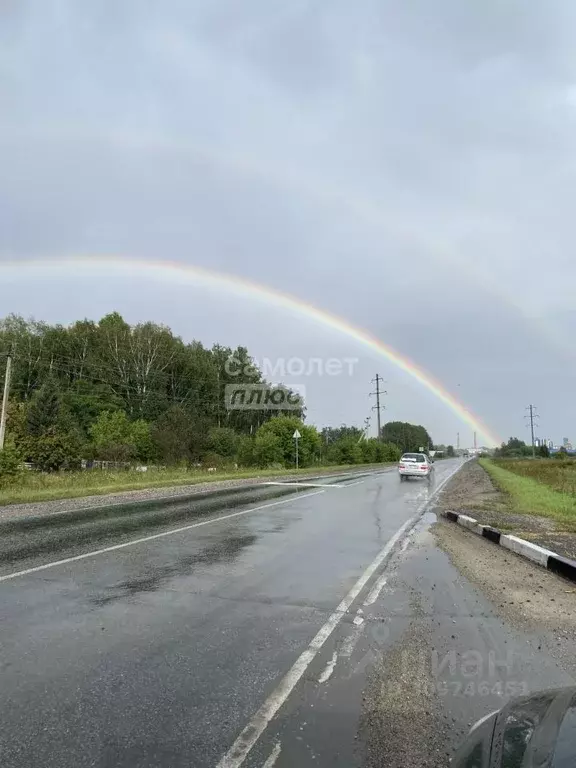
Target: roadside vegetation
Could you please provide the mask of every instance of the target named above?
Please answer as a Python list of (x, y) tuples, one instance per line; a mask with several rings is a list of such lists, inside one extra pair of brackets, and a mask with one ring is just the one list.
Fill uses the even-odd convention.
[(480, 464), (488, 473), (496, 487), (503, 492), (510, 511), (517, 514), (551, 518), (555, 521), (555, 530), (576, 531), (576, 461), (569, 459), (558, 460), (554, 459), (480, 459)]
[[(91, 471), (42, 473), (38, 472), (28, 472), (22, 475), (17, 483), (4, 483), (0, 489), (0, 506), (17, 503), (36, 502), (127, 492), (137, 490), (185, 486), (229, 480), (272, 477), (281, 474), (278, 469), (243, 469), (227, 471), (223, 470), (208, 474), (207, 471), (182, 468), (151, 469), (145, 474), (134, 470), (118, 471), (93, 470)], [(289, 470), (290, 476), (308, 476), (312, 473), (320, 475), (349, 470), (359, 469), (358, 465), (341, 465), (337, 466)], [(385, 463), (375, 465), (365, 465), (367, 469), (374, 466), (385, 466)]]
[[(10, 316), (0, 321), (0, 381), (4, 375), (7, 350), (12, 350), (13, 364), (5, 448), (0, 453), (0, 503), (77, 496), (131, 489), (195, 483), (203, 480), (254, 476), (266, 471), (274, 473), (295, 469), (295, 430), (299, 431), (298, 462), (302, 470), (396, 462), (402, 452), (434, 447), (429, 435), (423, 426), (397, 422), (384, 425), (380, 439), (366, 438), (363, 430), (353, 426), (326, 427), (322, 430), (305, 423), (305, 402), (298, 400), (288, 386), (269, 383), (245, 347), (232, 348), (216, 345), (207, 349), (197, 340), (187, 344), (167, 327), (149, 322), (131, 326), (116, 312), (96, 322), (83, 320), (66, 327)], [(269, 386), (280, 392), (283, 409), (259, 407), (229, 408), (225, 397), (226, 387), (255, 385)]]

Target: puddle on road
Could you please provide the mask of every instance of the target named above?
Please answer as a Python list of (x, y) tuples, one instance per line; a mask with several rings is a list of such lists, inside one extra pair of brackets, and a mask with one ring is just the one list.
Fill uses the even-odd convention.
[(119, 582), (106, 588), (103, 593), (89, 598), (90, 603), (97, 606), (103, 606), (122, 599), (128, 599), (142, 593), (156, 591), (169, 581), (179, 577), (190, 576), (198, 566), (232, 561), (240, 555), (241, 551), (255, 543), (258, 538), (254, 533), (225, 539), (212, 547), (208, 547), (193, 555), (182, 557), (169, 565), (153, 567), (152, 572)]

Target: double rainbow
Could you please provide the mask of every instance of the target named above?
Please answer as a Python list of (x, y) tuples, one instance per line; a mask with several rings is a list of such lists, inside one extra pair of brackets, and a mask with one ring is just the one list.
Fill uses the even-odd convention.
[(87, 255), (39, 259), (23, 259), (0, 262), (0, 275), (18, 279), (45, 274), (48, 278), (62, 270), (68, 278), (72, 275), (115, 274), (119, 276), (133, 277), (134, 273), (158, 280), (181, 284), (188, 283), (196, 287), (203, 285), (210, 288), (229, 291), (245, 297), (250, 297), (309, 319), (341, 333), (383, 357), (418, 382), (447, 407), (488, 445), (499, 445), (501, 439), (437, 380), (411, 360), (367, 331), (338, 316), (281, 291), (238, 276), (176, 261), (153, 261), (105, 255)]

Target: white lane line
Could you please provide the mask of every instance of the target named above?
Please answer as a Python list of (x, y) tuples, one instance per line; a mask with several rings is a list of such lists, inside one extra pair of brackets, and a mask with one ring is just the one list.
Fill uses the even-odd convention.
[(6, 581), (66, 564), (83, 560), (143, 543), (174, 535), (207, 525), (231, 519), (273, 507), (324, 493), (322, 489), (256, 507), (232, 513), (167, 531), (136, 539), (121, 544), (115, 545), (57, 561), (5, 575), (0, 577), (0, 582)]
[(271, 481), (261, 483), (262, 485), (275, 486), (302, 487), (308, 487), (331, 488), (338, 488), (349, 487), (336, 484), (319, 483), (297, 482), (289, 482)]
[(331, 659), (328, 663), (326, 667), (320, 676), (318, 682), (321, 684), (325, 683), (331, 676), (335, 668), (337, 661), (338, 656), (337, 652), (334, 652)]
[(281, 744), (279, 741), (275, 746), (272, 752), (267, 759), (264, 764), (262, 768), (273, 768), (280, 754), (281, 750)]
[(228, 751), (217, 764), (217, 768), (240, 768), (251, 750), (265, 730), (272, 719), (287, 699), (318, 653), (367, 583), (388, 556), (405, 531), (417, 521), (418, 514), (401, 526), (375, 558), (331, 615), (276, 688), (250, 720)]
[(349, 637), (345, 640), (339, 653), (339, 657), (349, 658), (352, 656), (354, 649), (360, 638), (364, 630), (366, 625), (361, 626), (356, 628)]
[(340, 487), (348, 488), (356, 485), (365, 483), (365, 480), (359, 480), (359, 481), (348, 483), (345, 485)]
[[(382, 574), (377, 580), (365, 600), (363, 604), (366, 607), (373, 604), (378, 598), (383, 588), (387, 582), (387, 574)], [(423, 511), (423, 510), (434, 498), (441, 491), (443, 487), (459, 469), (458, 467), (444, 479), (440, 483), (428, 498), (419, 506), (417, 516)], [(401, 548), (401, 552), (404, 552), (407, 548), (410, 542), (410, 538), (407, 537)], [(416, 498), (420, 498), (420, 493)]]
[(365, 607), (373, 604), (377, 599), (382, 589), (385, 585), (387, 581), (387, 575), (382, 575), (376, 582), (374, 586), (366, 598), (363, 604)]

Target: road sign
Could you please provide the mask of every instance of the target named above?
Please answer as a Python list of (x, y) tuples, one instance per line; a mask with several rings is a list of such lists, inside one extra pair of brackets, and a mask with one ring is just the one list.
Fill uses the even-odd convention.
[(299, 458), (298, 445), (298, 441), (301, 436), (300, 432), (296, 429), (293, 435), (293, 439), (295, 440), (295, 458), (296, 470), (298, 470), (299, 466)]

